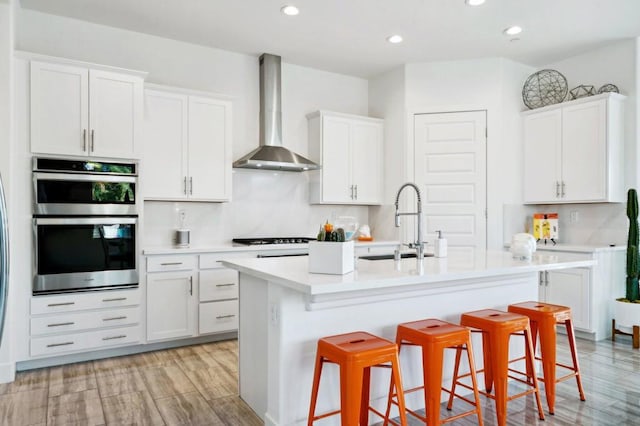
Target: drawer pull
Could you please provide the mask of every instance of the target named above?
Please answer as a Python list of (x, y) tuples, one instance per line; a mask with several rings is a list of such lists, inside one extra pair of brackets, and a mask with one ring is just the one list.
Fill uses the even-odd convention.
[(121, 298), (116, 298), (104, 299), (101, 301), (106, 302), (123, 301), (127, 299), (126, 297), (119, 297)]
[(119, 317), (104, 318), (103, 321), (107, 321), (118, 320), (125, 319), (128, 317), (126, 316), (117, 316)]
[(225, 287), (237, 285), (234, 283), (227, 283), (225, 284), (216, 284), (216, 287)]
[(229, 314), (231, 315), (226, 315), (216, 316), (216, 319), (221, 319), (232, 318), (236, 316), (235, 314)]
[(117, 335), (119, 336), (103, 337), (102, 340), (105, 341), (117, 339), (125, 338), (128, 336), (124, 335)]
[(55, 327), (62, 326), (73, 325), (76, 323), (74, 322), (66, 322), (62, 323), (48, 324), (47, 327)]
[(49, 307), (64, 306), (69, 305), (73, 305), (76, 303), (74, 302), (65, 302), (61, 303), (54, 303), (46, 305)]
[(166, 263), (161, 263), (161, 266), (167, 266), (182, 265), (183, 262), (164, 262)]
[(52, 344), (48, 344), (47, 347), (53, 347), (64, 346), (73, 345), (74, 343), (72, 340), (71, 342), (57, 343)]

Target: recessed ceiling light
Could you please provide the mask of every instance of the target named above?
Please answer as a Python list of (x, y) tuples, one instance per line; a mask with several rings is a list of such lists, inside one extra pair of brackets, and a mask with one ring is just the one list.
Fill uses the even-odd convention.
[(483, 4), (484, 2), (485, 4), (485, 0), (465, 0), (465, 3), (470, 6), (478, 6)]
[(294, 16), (299, 14), (299, 9), (296, 7), (292, 5), (286, 5), (281, 8), (281, 12), (286, 15), (290, 16)]
[(392, 35), (388, 37), (387, 38), (386, 40), (390, 43), (394, 44), (401, 43), (403, 40), (402, 36), (395, 34), (397, 35)]
[(512, 26), (507, 28), (502, 32), (506, 35), (516, 35), (521, 33), (522, 32), (522, 28), (518, 26)]

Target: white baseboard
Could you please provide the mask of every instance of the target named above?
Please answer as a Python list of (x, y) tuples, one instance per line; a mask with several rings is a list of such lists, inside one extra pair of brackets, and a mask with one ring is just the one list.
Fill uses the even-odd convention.
[(15, 363), (0, 363), (0, 383), (6, 383), (13, 382), (15, 379), (16, 367)]

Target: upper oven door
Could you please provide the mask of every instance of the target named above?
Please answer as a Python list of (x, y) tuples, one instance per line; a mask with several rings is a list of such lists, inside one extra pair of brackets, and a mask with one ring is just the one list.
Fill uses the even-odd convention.
[(110, 217), (99, 218), (34, 218), (35, 266), (34, 293), (43, 292), (118, 286), (137, 285), (138, 281), (136, 262), (136, 218)]
[(59, 173), (33, 172), (33, 186), (34, 214), (39, 215), (133, 215), (137, 214), (136, 203), (136, 176), (77, 174), (79, 173)]

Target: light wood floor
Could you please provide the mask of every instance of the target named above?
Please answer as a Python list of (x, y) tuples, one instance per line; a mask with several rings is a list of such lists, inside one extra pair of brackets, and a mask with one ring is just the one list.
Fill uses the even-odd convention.
[[(122, 357), (17, 373), (16, 382), (0, 385), (0, 425), (261, 425), (262, 421), (237, 397), (237, 341), (225, 341)], [(640, 351), (632, 349), (629, 340), (622, 337), (615, 343), (607, 341), (598, 342), (578, 341), (581, 366), (587, 401), (580, 402), (573, 379), (557, 385), (556, 415), (549, 416), (545, 405), (546, 422), (538, 421), (533, 399), (529, 397), (509, 402), (508, 425), (640, 425)], [(487, 425), (496, 424), (492, 400), (483, 401), (483, 417)], [(451, 423), (457, 425), (478, 424), (473, 416)], [(568, 350), (560, 343), (559, 358), (568, 363)]]

